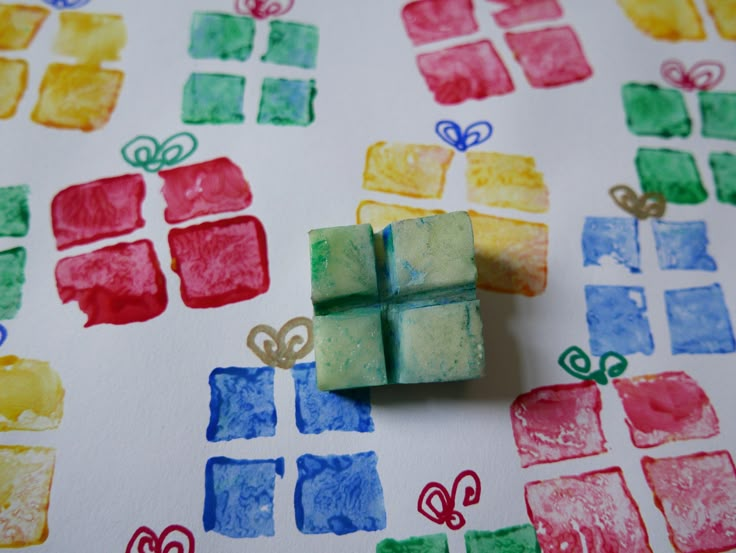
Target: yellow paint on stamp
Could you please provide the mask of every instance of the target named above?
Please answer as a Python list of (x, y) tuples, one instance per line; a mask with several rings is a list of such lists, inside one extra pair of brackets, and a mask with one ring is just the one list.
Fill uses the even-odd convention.
[(56, 128), (77, 129), (87, 132), (102, 128), (108, 121), (115, 108), (124, 77), (123, 71), (103, 69), (88, 65), (71, 65), (54, 63), (49, 65), (41, 83), (39, 99), (31, 116), (33, 121), (42, 125)]
[(731, 40), (736, 40), (736, 0), (706, 0), (707, 8), (715, 23), (717, 29), (719, 33), (723, 38)]
[(25, 91), (27, 85), (28, 69), (28, 65), (25, 60), (15, 59), (8, 59), (0, 57), (0, 119), (5, 119), (13, 117), (17, 110), (18, 105)]
[(39, 29), (51, 11), (43, 7), (17, 4), (0, 4), (0, 50), (23, 50), (29, 46)]
[(356, 216), (357, 224), (362, 224), (367, 223), (372, 225), (374, 232), (378, 232), (393, 222), (405, 219), (417, 218), (446, 213), (442, 210), (431, 210), (377, 202), (373, 201), (362, 201), (357, 208)]
[(63, 407), (64, 391), (60, 377), (47, 362), (29, 359), (22, 359), (15, 356), (0, 357), (0, 431), (19, 430), (45, 430), (58, 427), (63, 415)]
[(55, 457), (55, 450), (43, 447), (0, 446), (0, 548), (9, 547), (24, 547), (43, 543), (49, 534), (47, 522), (50, 492), (53, 476)]
[(673, 41), (688, 40), (703, 40), (707, 37), (703, 27), (702, 20), (696, 7), (692, 0), (618, 0), (626, 15), (640, 31), (656, 39)]
[(417, 198), (440, 198), (443, 192), (447, 170), (455, 151), (441, 146), (378, 142), (369, 147), (366, 156), (363, 189), (392, 193)]
[(478, 273), (478, 287), (488, 290), (534, 296), (543, 293), (546, 287), (547, 271), (548, 227), (544, 224), (497, 217), (469, 211), (474, 233), (475, 250)]
[(55, 42), (54, 49), (56, 53), (76, 58), (81, 63), (98, 64), (104, 61), (116, 61), (120, 59), (120, 52), (127, 43), (127, 31), (121, 15), (112, 14), (104, 14), (80, 12), (62, 12), (60, 16), (60, 29)]
[(538, 213), (545, 212), (549, 209), (548, 191), (542, 173), (536, 170), (535, 161), (532, 157), (491, 152), (467, 152), (468, 163), (466, 173), (468, 201), (487, 205)]

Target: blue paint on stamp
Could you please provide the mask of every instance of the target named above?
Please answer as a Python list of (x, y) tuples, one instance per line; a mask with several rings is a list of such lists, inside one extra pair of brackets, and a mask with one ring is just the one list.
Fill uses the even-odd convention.
[(275, 436), (277, 417), (274, 402), (274, 369), (270, 367), (252, 368), (228, 367), (230, 368), (217, 368), (210, 373), (209, 382), (211, 391), (210, 408), (210, 421), (206, 433), (208, 441), (223, 441), (236, 439)]
[(274, 535), (273, 501), (276, 475), (284, 477), (284, 459), (244, 460), (221, 457), (214, 457), (207, 461), (205, 472), (205, 496), (203, 522), (205, 531), (212, 531), (233, 538), (249, 538)]
[(736, 344), (730, 319), (721, 287), (717, 283), (710, 286), (665, 291), (665, 301), (671, 339), (672, 354), (699, 354), (730, 353), (736, 351)]
[(706, 225), (705, 221), (675, 222), (653, 221), (652, 225), (660, 268), (664, 270), (673, 269), (714, 271), (718, 269), (714, 259), (707, 252), (708, 241)]
[(294, 365), (291, 371), (294, 382), (296, 397), (295, 404), (297, 429), (303, 434), (320, 434), (326, 431), (341, 431), (372, 432), (374, 428), (371, 412), (370, 396), (368, 388), (342, 391), (338, 393), (321, 391), (317, 386), (315, 362)]
[(638, 236), (638, 223), (635, 218), (619, 217), (586, 217), (584, 225), (582, 239), (582, 246), (584, 261), (584, 266), (602, 266), (608, 260), (624, 266), (632, 273), (640, 273), (640, 254)]
[(600, 356), (611, 350), (623, 355), (641, 353), (649, 355), (655, 350), (648, 320), (646, 315), (647, 307), (643, 288), (639, 287), (586, 285), (585, 290), (587, 309), (586, 317), (589, 330), (591, 352), (596, 356)]
[(308, 454), (303, 455), (297, 459), (298, 478), (294, 499), (297, 529), (304, 534), (331, 534), (342, 535), (359, 531), (377, 531), (386, 528), (386, 517), (382, 485), (377, 470), (377, 455), (372, 451), (353, 454), (319, 456)]

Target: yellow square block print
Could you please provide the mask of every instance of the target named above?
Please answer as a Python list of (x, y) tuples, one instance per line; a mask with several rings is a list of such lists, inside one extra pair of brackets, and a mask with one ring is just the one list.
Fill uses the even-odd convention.
[(63, 415), (63, 401), (65, 393), (59, 376), (47, 362), (20, 358), (13, 356), (0, 357), (0, 431), (19, 430), (44, 430), (58, 427)]
[(725, 39), (736, 40), (736, 0), (706, 0), (706, 4), (709, 12), (714, 21), (719, 34)]
[(85, 131), (92, 131), (103, 127), (108, 121), (115, 108), (124, 76), (122, 71), (103, 69), (87, 65), (70, 65), (55, 63), (48, 67), (41, 84), (39, 99), (32, 114), (32, 121), (50, 127), (74, 129)]
[(673, 41), (686, 40), (704, 40), (706, 36), (700, 15), (692, 0), (618, 0), (626, 15), (640, 31), (654, 38)]
[(535, 296), (541, 294), (546, 289), (547, 273), (548, 225), (486, 215), (470, 211), (474, 234), (476, 261), (478, 272), (478, 287), (489, 290)]
[(420, 198), (438, 198), (442, 196), (447, 170), (454, 154), (453, 150), (440, 146), (379, 142), (369, 147), (367, 151), (363, 185), (365, 189), (391, 193)]
[(126, 28), (121, 15), (77, 12), (62, 12), (60, 16), (60, 29), (56, 39), (54, 49), (57, 54), (74, 57), (81, 63), (97, 64), (103, 61), (115, 61), (120, 59), (120, 52), (124, 47), (127, 41)]
[(47, 8), (15, 4), (0, 4), (0, 50), (21, 50), (28, 47), (50, 12)]
[(43, 543), (48, 536), (47, 515), (55, 458), (55, 453), (53, 449), (41, 447), (0, 446), (0, 547), (24, 547)]
[(27, 61), (22, 60), (0, 58), (0, 119), (5, 119), (13, 117), (16, 113), (17, 107), (25, 91), (27, 85), (28, 67)]
[(357, 224), (362, 224), (367, 223), (372, 225), (374, 232), (378, 232), (393, 222), (405, 219), (416, 218), (444, 213), (444, 210), (432, 210), (395, 205), (371, 201), (364, 201), (359, 204), (356, 215)]
[(493, 206), (516, 209), (531, 212), (546, 212), (549, 208), (548, 191), (541, 172), (537, 171), (534, 158), (526, 156), (487, 152), (467, 152), (468, 165), (466, 172), (468, 199), (472, 202)]

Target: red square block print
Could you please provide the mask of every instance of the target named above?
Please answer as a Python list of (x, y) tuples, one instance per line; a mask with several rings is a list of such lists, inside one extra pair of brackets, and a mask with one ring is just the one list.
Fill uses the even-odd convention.
[(162, 171), (158, 172), (165, 182), (162, 191), (167, 205), (164, 216), (167, 223), (178, 223), (199, 216), (246, 209), (252, 203), (252, 195), (249, 184), (244, 177), (240, 168), (229, 159), (224, 157), (205, 162)]
[(417, 0), (406, 5), (402, 11), (402, 18), (409, 37), (412, 42), (416, 46), (449, 38), (471, 34), (478, 31), (478, 25), (474, 17), (472, 0)]
[(146, 239), (131, 243), (122, 243), (107, 247), (85, 254), (61, 259), (56, 266), (55, 275), (58, 292), (63, 304), (76, 299), (80, 309), (89, 317), (85, 327), (101, 324), (112, 324), (119, 325), (148, 320), (161, 314), (167, 306), (167, 297), (165, 279), (151, 242)]
[(541, 550), (547, 552), (580, 553), (591, 552), (652, 553), (647, 534), (640, 512), (626, 484), (620, 467), (613, 467), (604, 470), (528, 483), (525, 487), (525, 496), (529, 518), (536, 530)]
[(736, 547), (736, 470), (730, 454), (726, 450), (678, 457), (654, 459), (649, 457), (642, 458), (642, 466), (648, 483), (654, 494), (655, 504), (665, 516), (671, 543), (678, 553), (712, 553), (729, 551)]
[(575, 32), (570, 26), (564, 26), (519, 33), (506, 33), (505, 38), (515, 57), (520, 63), (529, 82), (533, 87), (542, 88), (559, 86), (586, 79), (592, 75), (592, 70), (586, 59)]
[(620, 378), (612, 381), (622, 401), (632, 441), (636, 447), (645, 448), (656, 446), (672, 441), (713, 437), (719, 433), (719, 422), (714, 409), (705, 393), (695, 380), (683, 372), (666, 372), (661, 374), (630, 378)]
[(512, 28), (523, 24), (560, 18), (563, 13), (561, 8), (557, 0), (492, 0), (505, 5), (505, 9), (493, 14), (493, 18), (498, 25), (503, 28)]
[(143, 226), (144, 221), (141, 215), (141, 205), (145, 195), (145, 182), (140, 174), (131, 174), (97, 180), (69, 187), (61, 191), (53, 198), (51, 206), (52, 226), (58, 249), (62, 250), (80, 244), (84, 244), (105, 238), (123, 235)]
[(506, 68), (490, 41), (485, 40), (453, 47), (434, 52), (418, 55), (417, 60), (418, 66), (437, 102), (444, 105), (457, 104), (469, 99), (482, 99), (490, 96), (506, 94), (514, 91), (514, 85)]
[(598, 386), (592, 380), (579, 383), (541, 387), (521, 395), (511, 405), (511, 417), (514, 436), (522, 467), (600, 454), (607, 451), (606, 444), (600, 423), (601, 400)]
[(249, 299), (266, 292), (270, 284), (267, 253), (266, 234), (260, 221), (251, 215), (237, 218), (206, 223), (185, 228), (171, 229), (168, 239), (172, 257), (172, 268), (181, 278), (181, 296), (187, 307), (198, 308), (216, 307)]

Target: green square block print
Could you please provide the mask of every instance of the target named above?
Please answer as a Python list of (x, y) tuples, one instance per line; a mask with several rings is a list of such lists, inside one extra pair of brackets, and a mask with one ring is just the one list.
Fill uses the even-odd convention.
[(21, 307), (22, 290), (22, 286), (25, 281), (24, 270), (26, 258), (26, 250), (20, 246), (12, 249), (0, 252), (0, 320), (13, 319)]
[(528, 524), (492, 531), (468, 531), (465, 535), (466, 553), (541, 553), (534, 527)]
[(317, 93), (315, 80), (293, 80), (266, 78), (263, 82), (259, 111), (257, 120), (259, 124), (307, 126), (313, 122), (314, 118), (313, 100)]
[(223, 74), (193, 73), (189, 78), (184, 88), (182, 110), (182, 122), (192, 124), (205, 124), (242, 123), (244, 119), (243, 110), (243, 99), (245, 87), (245, 77)]
[(30, 190), (26, 185), (0, 188), (0, 236), (22, 237), (27, 235), (29, 227), (29, 211), (27, 197)]
[(376, 545), (376, 553), (448, 553), (449, 551), (447, 538), (445, 534), (434, 534), (424, 536), (412, 537), (402, 540), (397, 540), (389, 538), (383, 540)]
[(694, 157), (688, 152), (666, 149), (639, 148), (635, 161), (636, 167), (642, 190), (647, 193), (662, 193), (667, 201), (677, 204), (697, 204), (703, 202), (707, 197)]
[(316, 67), (316, 62), (319, 38), (319, 32), (316, 26), (298, 23), (277, 21), (272, 21), (270, 25), (270, 31), (267, 52), (262, 57), (262, 61), (283, 65), (312, 69)]
[(652, 84), (628, 83), (622, 87), (622, 95), (628, 128), (633, 134), (641, 136), (655, 136), (666, 138), (675, 136), (686, 137), (690, 135), (691, 129), (691, 122), (682, 93), (673, 89), (664, 89)]
[(702, 119), (702, 136), (712, 138), (719, 138), (731, 140), (736, 140), (736, 92), (709, 92), (703, 91), (698, 94)]
[(709, 157), (709, 161), (714, 177), (717, 198), (721, 202), (736, 205), (736, 155), (726, 152), (711, 153)]
[(255, 32), (255, 24), (252, 18), (221, 13), (201, 12), (195, 12), (192, 19), (189, 52), (190, 56), (197, 59), (206, 59), (237, 60), (244, 61), (248, 59), (252, 51)]

